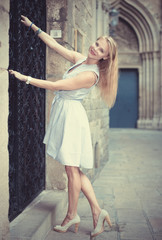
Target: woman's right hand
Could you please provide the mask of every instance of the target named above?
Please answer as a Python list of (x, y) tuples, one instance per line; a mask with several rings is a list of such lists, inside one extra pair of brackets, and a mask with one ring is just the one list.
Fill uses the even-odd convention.
[(22, 74), (18, 72), (13, 70), (9, 70), (9, 74), (15, 76), (15, 78), (19, 79), (18, 80), (26, 82), (27, 80), (27, 76)]
[(25, 26), (30, 27), (30, 26), (32, 22), (26, 17), (22, 15), (21, 16), (21, 21)]

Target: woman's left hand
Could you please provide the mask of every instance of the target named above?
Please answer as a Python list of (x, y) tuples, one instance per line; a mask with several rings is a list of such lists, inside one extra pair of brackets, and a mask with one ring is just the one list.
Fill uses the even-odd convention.
[(30, 27), (32, 22), (25, 16), (21, 15), (21, 21), (25, 26)]
[(18, 72), (13, 70), (9, 70), (9, 72), (10, 74), (15, 76), (15, 77), (21, 81), (22, 81), (26, 82), (27, 80), (27, 76), (24, 75)]

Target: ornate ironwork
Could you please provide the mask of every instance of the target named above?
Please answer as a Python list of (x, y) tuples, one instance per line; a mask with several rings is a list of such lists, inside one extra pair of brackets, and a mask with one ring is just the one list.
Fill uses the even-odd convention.
[[(8, 120), (9, 138), (9, 146), (8, 144), (10, 165), (9, 172), (10, 203), (9, 218), (11, 220), (17, 216), (44, 188), (45, 182), (45, 149), (42, 142), (43, 140), (45, 129), (45, 91), (30, 85), (27, 85), (17, 80), (10, 76), (9, 83), (9, 116)], [(28, 29), (21, 22), (21, 15), (25, 15), (41, 28), (45, 31), (46, 25), (46, 1), (42, 0), (10, 0), (10, 19), (9, 42), (9, 53), (10, 59), (9, 68), (34, 77), (42, 79), (45, 79), (45, 44), (37, 37), (35, 35), (33, 31)]]

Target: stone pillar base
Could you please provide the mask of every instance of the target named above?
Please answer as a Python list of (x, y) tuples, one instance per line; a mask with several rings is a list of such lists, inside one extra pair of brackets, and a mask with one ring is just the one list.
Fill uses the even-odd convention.
[(156, 118), (152, 119), (142, 119), (138, 120), (137, 124), (137, 128), (142, 129), (147, 129), (158, 130), (162, 129), (162, 119), (160, 124), (159, 122), (159, 118)]
[(159, 122), (158, 129), (161, 130), (162, 130), (162, 117), (161, 115)]

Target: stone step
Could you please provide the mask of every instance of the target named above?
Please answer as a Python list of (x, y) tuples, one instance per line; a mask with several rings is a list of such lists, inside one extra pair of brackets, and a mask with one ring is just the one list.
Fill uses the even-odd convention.
[(50, 190), (50, 191), (45, 190), (36, 198), (35, 198), (29, 206), (16, 218), (10, 223), (10, 240), (44, 240), (51, 229), (56, 223), (56, 218), (57, 220), (59, 219), (66, 208), (67, 202), (67, 192), (61, 191), (54, 191)]

